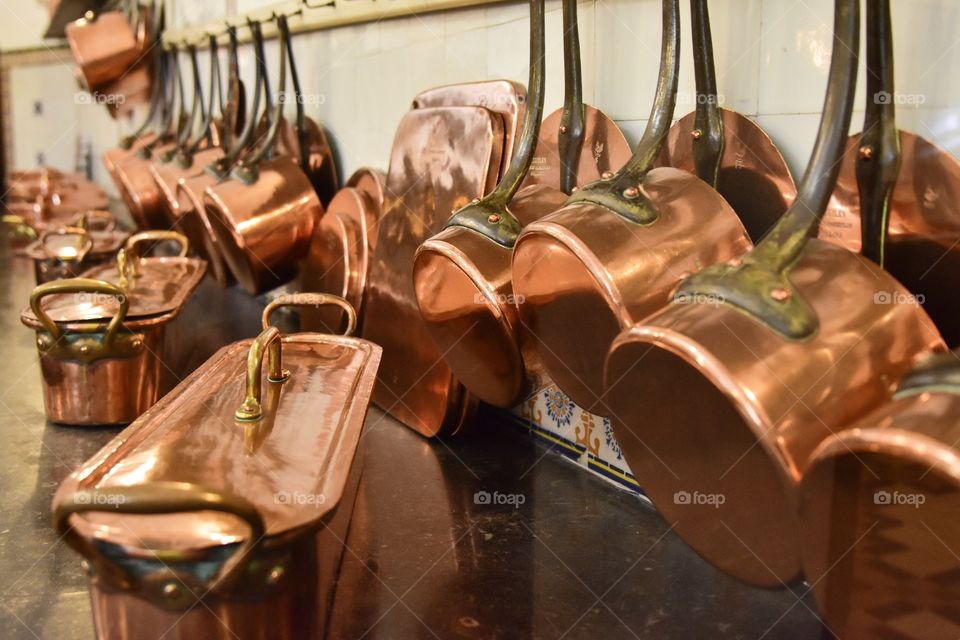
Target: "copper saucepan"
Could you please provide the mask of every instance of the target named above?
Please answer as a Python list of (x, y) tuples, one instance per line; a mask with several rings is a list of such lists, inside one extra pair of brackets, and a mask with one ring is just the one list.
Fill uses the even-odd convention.
[(930, 319), (903, 287), (878, 266), (846, 250), (813, 239), (839, 172), (839, 161), (851, 118), (859, 41), (859, 1), (836, 0), (834, 43), (824, 112), (813, 153), (796, 201), (756, 249), (741, 258), (707, 268), (682, 282), (670, 306), (622, 333), (611, 347), (606, 372), (613, 427), (624, 456), (650, 498), (684, 540), (709, 562), (743, 581), (760, 586), (780, 586), (800, 576), (797, 488), (810, 453), (827, 435), (889, 399), (896, 382), (918, 359), (944, 346)]
[(755, 122), (735, 111), (722, 107), (718, 96), (708, 4), (707, 0), (690, 0), (696, 85), (696, 110), (682, 118), (672, 127), (659, 161), (664, 166), (671, 166), (692, 172), (718, 190), (737, 213), (753, 241), (758, 242), (796, 199), (796, 186), (784, 159), (771, 139)]
[(960, 524), (956, 517), (960, 487), (960, 361), (956, 352), (932, 357), (903, 380), (893, 400), (846, 429), (826, 439), (812, 454), (800, 490), (801, 553), (803, 568), (824, 619), (839, 638), (891, 637), (934, 640), (960, 633), (960, 618), (955, 605), (960, 591), (953, 577), (960, 568), (956, 550), (960, 544)]
[(702, 267), (740, 255), (752, 246), (735, 212), (715, 190), (688, 171), (653, 167), (669, 130), (676, 98), (680, 41), (678, 1), (664, 1), (661, 70), (654, 107), (645, 134), (629, 162), (615, 174), (608, 175), (574, 193), (563, 208), (527, 226), (519, 235), (513, 254), (513, 284), (521, 322), (533, 336), (533, 349), (551, 379), (583, 409), (602, 415), (611, 415), (604, 398), (603, 371), (607, 350), (619, 332), (666, 305), (677, 283)]
[[(847, 142), (839, 180), (819, 237), (854, 251), (861, 250), (861, 220), (871, 220), (865, 211), (882, 201), (886, 212), (865, 232), (869, 238), (879, 233), (879, 223), (889, 224), (889, 235), (883, 256), (867, 255), (873, 260), (883, 260), (884, 267), (916, 296), (933, 319), (950, 348), (960, 347), (960, 303), (956, 294), (960, 265), (960, 160), (919, 135), (896, 128), (896, 93), (894, 79), (892, 27), (888, 20), (879, 36), (890, 39), (888, 50), (874, 51), (870, 67), (875, 70), (867, 76), (867, 96), (863, 132), (852, 136)], [(864, 188), (861, 184), (865, 179), (878, 182), (873, 188)]]
[(65, 33), (79, 72), (78, 78), (83, 88), (94, 91), (103, 86), (118, 79), (134, 65), (141, 53), (137, 45), (137, 37), (128, 15), (119, 11), (108, 11), (98, 15), (89, 10), (84, 17), (66, 26)]
[(420, 311), (432, 336), (450, 367), (471, 393), (488, 403), (503, 407), (514, 406), (527, 392), (540, 386), (537, 364), (517, 317), (516, 302), (511, 283), (511, 254), (517, 234), (523, 226), (559, 208), (578, 181), (598, 180), (613, 162), (619, 164), (629, 156), (629, 146), (616, 125), (598, 110), (582, 103), (576, 4), (568, 1), (563, 4), (565, 87), (565, 105), (542, 122), (544, 83), (544, 57), (542, 33), (531, 33), (531, 74), (523, 132), (509, 170), (493, 193), (455, 213), (443, 231), (425, 242), (417, 251), (414, 267), (414, 280)]
[[(299, 163), (290, 155), (273, 155), (282, 120), (282, 101), (272, 109), (271, 126), (262, 144), (238, 163), (231, 173), (230, 179), (204, 189), (204, 208), (216, 234), (226, 261), (236, 279), (251, 294), (259, 293), (289, 280), (294, 274), (298, 260), (306, 255), (315, 223), (324, 213), (323, 207), (311, 182), (304, 170), (308, 162)], [(279, 90), (285, 90), (287, 59), (294, 60), (286, 16), (280, 15), (277, 20), (281, 38)], [(298, 123), (302, 123), (303, 103), (295, 67), (291, 63), (291, 74), (297, 103)], [(306, 155), (310, 150), (302, 144), (308, 132), (298, 126), (299, 151)], [(257, 43), (262, 57), (262, 39)]]

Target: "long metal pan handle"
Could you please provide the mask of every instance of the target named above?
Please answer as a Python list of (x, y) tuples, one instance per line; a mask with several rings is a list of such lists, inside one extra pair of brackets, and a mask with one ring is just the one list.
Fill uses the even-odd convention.
[(866, 78), (867, 100), (864, 122), (856, 164), (856, 172), (860, 204), (861, 220), (862, 254), (883, 267), (884, 262), (890, 200), (901, 167), (901, 152), (896, 119), (894, 68), (892, 25), (889, 0), (869, 0), (866, 5), (867, 43)]
[[(196, 44), (191, 44), (187, 47), (192, 77), (192, 101), (189, 113), (185, 115), (181, 113), (178, 124), (174, 147), (162, 154), (159, 160), (164, 163), (168, 163), (174, 159), (180, 150), (186, 148), (198, 118), (202, 121), (206, 120), (206, 110), (203, 100), (203, 92)], [(182, 76), (180, 82), (180, 94), (181, 104), (184, 104), (184, 92)]]
[[(136, 140), (147, 132), (150, 126), (154, 123), (162, 109), (164, 97), (161, 87), (163, 83), (164, 73), (163, 69), (165, 61), (162, 55), (154, 73), (154, 79), (151, 98), (147, 114), (141, 125), (131, 134), (121, 139), (119, 145), (123, 149), (130, 149)], [(159, 33), (163, 30), (165, 3), (160, 3), (156, 16), (156, 23), (154, 33)]]
[(933, 355), (926, 359), (901, 379), (894, 397), (898, 398), (925, 392), (935, 391), (956, 394), (960, 394), (960, 349), (952, 352)]
[(693, 41), (694, 63), (696, 90), (696, 103), (692, 144), (694, 162), (697, 176), (715, 188), (718, 182), (719, 171), (725, 144), (722, 115), (718, 100), (716, 78), (708, 0), (690, 0)]
[(859, 43), (860, 8), (858, 0), (835, 0), (834, 43), (824, 109), (812, 155), (799, 189), (798, 198), (754, 250), (735, 263), (714, 265), (686, 279), (675, 292), (678, 297), (709, 295), (739, 308), (789, 339), (802, 340), (814, 335), (819, 325), (817, 316), (796, 290), (789, 277), (789, 270), (799, 258), (809, 238), (815, 235), (836, 183), (851, 117), (855, 91)]
[[(175, 136), (174, 123), (174, 114), (181, 115), (184, 107), (183, 96), (182, 78), (179, 59), (179, 47), (172, 44), (168, 54), (169, 61), (163, 91), (165, 95), (164, 108), (161, 115), (161, 120), (157, 137), (136, 151), (136, 156), (142, 159), (150, 159), (155, 148), (167, 143)], [(177, 102), (179, 97), (180, 103), (178, 111)]]
[(558, 133), (558, 149), (560, 157), (560, 190), (567, 194), (571, 194), (577, 182), (577, 172), (585, 134), (585, 112), (582, 91), (582, 74), (579, 36), (577, 0), (563, 0), (562, 7), (564, 75), (564, 105)]
[(339, 306), (347, 314), (347, 326), (342, 335), (349, 336), (353, 335), (357, 324), (357, 316), (356, 311), (350, 303), (341, 297), (330, 294), (320, 293), (293, 293), (280, 296), (268, 304), (262, 315), (262, 329), (267, 329), (270, 325), (270, 319), (275, 310), (282, 307), (292, 306), (303, 307)]
[(219, 57), (219, 50), (218, 39), (216, 35), (208, 35), (210, 62), (208, 100), (208, 105), (204, 111), (200, 129), (195, 139), (191, 144), (183, 146), (177, 154), (176, 158), (179, 165), (185, 169), (192, 166), (194, 155), (204, 143), (213, 145), (213, 128), (214, 114), (218, 100), (222, 110), (223, 101)]
[(252, 422), (259, 421), (264, 416), (261, 404), (262, 390), (262, 367), (264, 352), (268, 352), (269, 366), (268, 381), (276, 383), (289, 379), (290, 373), (282, 368), (282, 341), (280, 331), (275, 327), (269, 326), (254, 340), (248, 353), (245, 392), (245, 397), (242, 403), (235, 413), (235, 419), (240, 422)]
[(131, 235), (126, 241), (125, 248), (128, 254), (141, 256), (145, 253), (138, 252), (138, 247), (143, 244), (148, 243), (153, 243), (151, 247), (160, 242), (167, 241), (173, 241), (177, 242), (180, 248), (178, 253), (178, 257), (186, 257), (190, 247), (188, 238), (182, 234), (171, 230), (148, 230)]
[(39, 286), (32, 292), (29, 303), (31, 310), (49, 334), (54, 344), (62, 338), (62, 331), (43, 309), (41, 305), (42, 298), (52, 295), (75, 293), (76, 294), (88, 294), (93, 293), (111, 296), (117, 299), (119, 304), (119, 309), (107, 326), (102, 343), (105, 347), (109, 347), (112, 343), (117, 332), (125, 320), (129, 307), (129, 300), (122, 289), (115, 285), (104, 281), (86, 278), (74, 278), (49, 282)]
[[(217, 491), (194, 484), (182, 482), (154, 482), (142, 485), (79, 490), (58, 501), (54, 508), (54, 524), (58, 532), (70, 546), (80, 552), (96, 570), (120, 587), (145, 591), (144, 596), (167, 607), (182, 608), (190, 606), (209, 592), (224, 594), (240, 579), (265, 535), (266, 529), (262, 517), (256, 507), (246, 499), (230, 493)], [(203, 584), (193, 584), (165, 565), (156, 575), (138, 579), (101, 553), (96, 545), (79, 534), (71, 524), (72, 516), (92, 512), (149, 515), (201, 512), (214, 511), (234, 516), (243, 521), (249, 529), (249, 535), (216, 573)]]
[[(93, 241), (86, 229), (78, 226), (68, 226), (54, 229), (48, 229), (41, 234), (40, 239), (40, 243), (43, 250), (49, 258), (63, 262), (74, 262), (78, 263), (82, 262), (93, 247)], [(79, 247), (73, 255), (69, 255), (55, 251), (47, 244), (47, 240), (53, 236), (63, 237), (70, 236), (74, 236), (80, 239)]]
[(520, 138), (508, 169), (495, 189), (488, 195), (456, 211), (444, 227), (461, 226), (475, 231), (508, 248), (513, 247), (521, 230), (520, 222), (508, 211), (508, 206), (527, 173), (535, 152), (542, 119), (545, 84), (545, 43), (544, 0), (530, 0), (530, 71), (528, 87), (527, 105)]
[(296, 116), (296, 128), (300, 151), (300, 165), (306, 172), (309, 168), (308, 132), (306, 128), (306, 120), (304, 102), (292, 44), (292, 40), (288, 20), (288, 15), (280, 14), (277, 18), (278, 29), (281, 37), (286, 43), (284, 47), (287, 54), (291, 83), (294, 93)]
[(679, 77), (680, 33), (679, 16), (679, 0), (662, 0), (662, 30), (660, 70), (656, 94), (650, 117), (642, 138), (630, 160), (615, 174), (585, 186), (570, 197), (568, 203), (584, 202), (602, 206), (637, 224), (648, 225), (656, 221), (659, 214), (642, 189), (642, 179), (653, 168), (669, 132), (675, 108)]

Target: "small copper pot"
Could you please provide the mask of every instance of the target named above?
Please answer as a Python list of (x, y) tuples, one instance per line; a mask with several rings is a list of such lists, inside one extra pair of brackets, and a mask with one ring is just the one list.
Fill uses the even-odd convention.
[(960, 500), (960, 374), (956, 352), (931, 358), (904, 379), (893, 399), (858, 422), (824, 440), (811, 456), (800, 489), (801, 554), (804, 572), (824, 620), (839, 638), (894, 637), (931, 640), (954, 635), (960, 628), (960, 616), (954, 607), (960, 592), (956, 581), (948, 578), (960, 570), (956, 550), (960, 544), (960, 524), (955, 517)]
[(517, 240), (513, 257), (513, 284), (522, 324), (534, 335), (533, 347), (539, 360), (556, 385), (587, 411), (608, 417), (611, 413), (604, 396), (603, 368), (607, 352), (617, 333), (665, 306), (679, 281), (707, 265), (737, 257), (752, 247), (749, 239), (735, 212), (714, 189), (690, 173), (670, 168), (652, 168), (666, 137), (675, 104), (679, 58), (679, 29), (676, 2), (664, 2), (664, 35), (658, 96), (650, 123), (634, 156), (621, 170), (577, 191), (563, 208), (525, 227)]
[(605, 372), (613, 427), (624, 456), (650, 498), (679, 535), (710, 563), (745, 582), (766, 587), (780, 586), (800, 577), (797, 489), (810, 453), (831, 431), (853, 422), (889, 398), (897, 382), (919, 359), (944, 346), (931, 321), (903, 287), (878, 266), (836, 246), (812, 240), (835, 183), (853, 103), (859, 42), (859, 1), (836, 0), (833, 54), (825, 109), (810, 165), (798, 199), (754, 251), (741, 258), (706, 269), (682, 282), (670, 306), (622, 333), (611, 347)]
[(83, 89), (95, 90), (118, 79), (136, 62), (140, 53), (135, 32), (126, 15), (117, 11), (110, 11), (97, 15), (89, 11), (85, 17), (66, 26), (65, 31), (68, 42), (79, 70)]

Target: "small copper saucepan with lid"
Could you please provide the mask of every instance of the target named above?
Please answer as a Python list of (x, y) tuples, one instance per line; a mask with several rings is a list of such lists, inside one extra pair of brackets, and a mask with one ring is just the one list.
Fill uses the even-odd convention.
[(702, 267), (738, 256), (752, 246), (735, 212), (718, 193), (700, 179), (686, 171), (654, 165), (668, 133), (675, 104), (678, 79), (680, 37), (678, 1), (663, 2), (663, 29), (661, 67), (655, 102), (644, 136), (630, 160), (615, 174), (609, 174), (575, 192), (561, 209), (528, 225), (520, 234), (513, 253), (512, 277), (521, 323), (533, 335), (532, 348), (551, 379), (583, 409), (603, 416), (611, 413), (604, 400), (603, 370), (606, 353), (619, 332), (666, 305), (677, 283)]
[[(303, 143), (304, 130), (298, 127), (299, 150), (303, 155), (300, 163), (290, 155), (277, 153), (276, 146), (282, 123), (283, 102), (279, 101), (271, 110), (271, 123), (264, 140), (232, 169), (230, 178), (203, 190), (205, 211), (217, 236), (225, 260), (239, 283), (251, 294), (262, 292), (285, 282), (293, 276), (299, 259), (305, 257), (316, 221), (323, 215), (324, 209), (305, 170), (309, 165), (310, 146)], [(294, 61), (286, 15), (279, 15), (277, 19), (280, 35), (280, 88), (285, 89), (287, 59)], [(295, 67), (291, 63), (291, 73), (296, 99), (298, 122), (302, 120), (303, 102)]]
[(123, 246), (129, 236), (127, 232), (113, 228), (97, 228), (89, 226), (90, 215), (80, 215), (67, 227), (48, 228), (41, 233), (39, 238), (24, 250), (25, 255), (34, 260), (36, 283), (41, 284), (52, 280), (79, 276), (83, 271), (111, 260)]
[(107, 11), (100, 14), (88, 11), (84, 17), (69, 24), (65, 28), (66, 38), (77, 65), (78, 73), (77, 78), (83, 88), (93, 91), (121, 78), (137, 61), (142, 52), (138, 45), (137, 34), (128, 14), (120, 11)]
[(696, 89), (695, 93), (696, 109), (682, 118), (672, 127), (660, 160), (661, 164), (693, 172), (717, 190), (737, 213), (753, 242), (759, 241), (779, 219), (796, 197), (796, 187), (789, 169), (773, 141), (754, 121), (733, 110), (724, 108), (718, 95), (709, 12), (707, 0), (690, 0)]
[(952, 577), (960, 568), (956, 550), (960, 544), (960, 524), (956, 517), (960, 496), (960, 354), (953, 352), (931, 357), (904, 378), (892, 400), (853, 425), (824, 440), (811, 456), (800, 489), (801, 554), (804, 572), (822, 616), (836, 635), (843, 638), (892, 637), (932, 640), (960, 633), (960, 616), (955, 607), (960, 590)]
[(836, 0), (834, 42), (824, 112), (814, 149), (796, 201), (755, 250), (740, 258), (708, 268), (682, 282), (670, 306), (622, 333), (611, 347), (606, 372), (613, 427), (624, 456), (650, 498), (684, 540), (709, 562), (743, 581), (760, 586), (779, 586), (800, 577), (797, 489), (810, 454), (823, 439), (888, 400), (899, 379), (927, 354), (945, 347), (928, 316), (903, 287), (878, 266), (846, 250), (813, 239), (834, 187), (853, 106), (859, 36), (859, 1)]

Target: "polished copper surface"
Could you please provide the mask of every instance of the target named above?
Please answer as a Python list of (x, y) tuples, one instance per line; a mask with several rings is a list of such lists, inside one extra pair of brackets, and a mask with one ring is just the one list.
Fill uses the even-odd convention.
[[(575, 173), (578, 187), (599, 179), (605, 172), (614, 171), (624, 165), (631, 155), (631, 148), (618, 125), (601, 111), (589, 105), (584, 105), (584, 133), (581, 151)], [(555, 111), (545, 118), (541, 126), (537, 146), (532, 163), (524, 181), (523, 185), (544, 184), (556, 188), (560, 188), (560, 159), (559, 146), (560, 124), (563, 114), (563, 108)]]
[(772, 587), (795, 580), (800, 574), (797, 489), (811, 452), (823, 439), (890, 398), (897, 381), (921, 358), (945, 347), (932, 322), (901, 285), (873, 263), (832, 245), (811, 240), (789, 274), (794, 286), (819, 319), (819, 330), (806, 341), (789, 340), (732, 306), (711, 299), (678, 301), (622, 333), (611, 347), (606, 370), (608, 406), (613, 410), (612, 423), (624, 456), (650, 498), (683, 539), (710, 563), (751, 584)]
[[(889, 204), (889, 221), (885, 268), (917, 296), (923, 296), (923, 306), (936, 323), (948, 345), (952, 347), (960, 346), (960, 303), (956, 294), (960, 269), (960, 162), (947, 152), (921, 137), (901, 129), (899, 133), (901, 159), (900, 169)], [(859, 133), (848, 140), (838, 182), (818, 237), (857, 252), (861, 249), (860, 209), (856, 173), (856, 158), (859, 151)]]
[(129, 237), (129, 232), (115, 230), (85, 230), (83, 235), (89, 239), (89, 249), (82, 251), (80, 237), (76, 235), (51, 234), (47, 231), (39, 238), (24, 249), (23, 255), (34, 260), (37, 285), (56, 279), (76, 277), (86, 270), (111, 260)]
[(111, 173), (119, 192), (139, 229), (166, 228), (162, 194), (150, 170), (153, 159), (175, 148), (173, 143), (158, 145), (152, 149), (151, 159), (146, 159), (133, 155), (117, 163)]
[[(340, 190), (315, 228), (307, 257), (300, 269), (299, 282), (301, 291), (331, 293), (345, 298), (358, 313), (362, 313), (364, 299), (380, 210), (368, 193), (357, 188), (348, 187)], [(340, 308), (327, 307), (305, 309), (300, 312), (301, 328), (311, 331), (338, 331), (347, 320), (346, 315)]]
[(843, 638), (893, 637), (915, 639), (950, 638), (960, 633), (960, 614), (957, 609), (958, 584), (952, 577), (960, 568), (955, 550), (960, 542), (960, 525), (956, 517), (960, 484), (960, 457), (956, 446), (960, 438), (960, 398), (955, 389), (933, 387), (898, 396), (847, 429), (825, 440), (813, 453), (800, 489), (801, 555), (804, 572), (817, 601), (819, 610), (835, 634)]
[[(75, 500), (76, 492), (103, 497), (125, 494), (129, 487), (187, 486), (240, 497), (253, 509), (265, 533), (254, 538), (245, 522), (225, 512), (143, 508), (139, 514), (97, 513), (95, 508), (69, 517), (71, 531), (92, 566), (91, 585), (95, 623), (99, 638), (132, 638), (166, 628), (191, 638), (277, 637), (323, 637), (360, 474), (361, 460), (354, 460), (374, 382), (380, 351), (376, 345), (358, 339), (297, 333), (282, 339), (282, 361), (290, 376), (283, 382), (264, 382), (266, 417), (255, 423), (235, 422), (232, 411), (243, 397), (251, 340), (225, 347), (63, 483), (54, 498), (55, 511)], [(222, 564), (239, 541), (253, 550), (237, 567), (237, 580), (211, 591), (204, 561)], [(172, 598), (169, 588), (150, 592), (151, 582), (159, 579), (197, 586), (189, 598)], [(94, 550), (93, 541), (117, 545), (110, 555)], [(171, 558), (178, 558), (175, 574), (168, 568)]]
[(504, 141), (501, 163), (496, 175), (500, 177), (510, 164), (523, 117), (527, 95), (524, 85), (508, 80), (499, 79), (487, 81), (455, 84), (431, 88), (421, 92), (413, 100), (413, 109), (437, 107), (468, 106), (482, 107), (498, 114), (503, 120)]
[(204, 172), (207, 165), (223, 157), (226, 153), (216, 146), (196, 152), (192, 157), (193, 161), (189, 167), (183, 167), (178, 161), (150, 163), (149, 169), (162, 195), (162, 206), (168, 223), (189, 238), (192, 247), (199, 251), (205, 251), (206, 246), (200, 233), (204, 228), (183, 219), (192, 206), (188, 199), (181, 208), (181, 199), (178, 189), (180, 180), (194, 177)]
[(385, 348), (374, 401), (404, 424), (426, 436), (456, 431), (467, 418), (465, 393), (433, 343), (418, 309), (412, 276), (414, 254), (423, 241), (441, 231), (451, 213), (485, 192), (495, 182), (500, 168), (503, 139), (502, 119), (485, 108), (471, 107), (416, 108), (402, 118), (394, 142), (388, 175), (386, 199), (370, 273), (362, 335)]
[[(417, 252), (413, 270), (413, 275), (419, 308), (431, 336), (456, 376), (479, 399), (495, 406), (512, 407), (531, 391), (540, 387), (540, 374), (529, 333), (522, 327), (516, 308), (526, 302), (514, 294), (511, 276), (512, 250), (464, 227), (457, 226), (448, 228), (426, 241)], [(564, 193), (545, 185), (531, 185), (520, 190), (511, 201), (509, 210), (524, 226), (559, 209), (568, 198)]]
[[(354, 172), (348, 180), (345, 186), (355, 188), (367, 194), (372, 200), (375, 205), (378, 212), (382, 212), (385, 198), (386, 184), (386, 175), (378, 169), (367, 167), (362, 167)], [(375, 244), (376, 239), (375, 234), (372, 240)]]
[(518, 306), (521, 323), (534, 335), (533, 349), (551, 379), (581, 407), (598, 415), (611, 415), (604, 393), (603, 371), (606, 354), (615, 337), (623, 330), (665, 306), (679, 281), (706, 266), (738, 256), (752, 247), (736, 214), (719, 194), (693, 175), (674, 168), (658, 168), (646, 173), (641, 187), (660, 215), (652, 225), (640, 226), (603, 207), (586, 204), (572, 204), (526, 227), (518, 239), (513, 256), (513, 291), (524, 302)]
[(122, 76), (136, 61), (140, 54), (135, 33), (126, 16), (118, 11), (108, 11), (96, 16), (80, 19), (66, 26), (65, 31), (68, 43), (81, 75), (84, 89), (94, 90)]
[[(716, 188), (738, 215), (754, 242), (759, 241), (794, 201), (797, 194), (796, 185), (783, 157), (771, 139), (755, 122), (735, 111), (721, 108), (724, 145), (720, 163)], [(659, 160), (660, 165), (696, 172), (693, 148), (693, 134), (696, 113), (692, 112), (683, 117), (672, 127)]]
[(176, 195), (178, 202), (178, 230), (189, 238), (192, 246), (202, 246), (202, 253), (209, 262), (211, 274), (221, 287), (225, 287), (232, 282), (233, 278), (220, 247), (220, 244), (203, 202), (205, 187), (216, 185), (219, 181), (214, 175), (203, 169), (206, 165), (199, 162), (199, 153), (197, 163), (201, 168), (197, 174), (178, 180)]
[(307, 176), (290, 156), (280, 156), (259, 166), (259, 176), (254, 184), (248, 185), (232, 178), (204, 189), (204, 206), (209, 220), (214, 229), (224, 259), (239, 283), (250, 293), (258, 293), (288, 281), (296, 271), (296, 261), (304, 257), (308, 251), (314, 227), (323, 214), (323, 208)]

